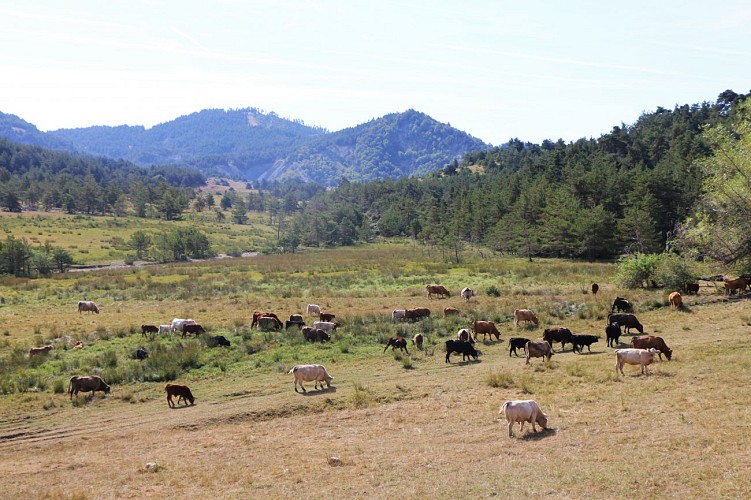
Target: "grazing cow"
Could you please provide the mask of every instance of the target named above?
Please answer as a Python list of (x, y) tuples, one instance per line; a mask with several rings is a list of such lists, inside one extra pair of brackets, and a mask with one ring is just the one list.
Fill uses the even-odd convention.
[(518, 326), (520, 322), (524, 321), (525, 322), (531, 322), (535, 325), (538, 325), (539, 321), (535, 314), (531, 310), (525, 309), (518, 309), (514, 311), (514, 325)]
[(332, 313), (327, 313), (321, 312), (319, 315), (319, 319), (320, 321), (331, 322), (336, 318), (336, 314)]
[(474, 334), (474, 338), (477, 339), (478, 335), (481, 334), (483, 335), (483, 341), (485, 340), (487, 335), (490, 335), (492, 341), (492, 339), (495, 334), (496, 340), (500, 340), (500, 332), (496, 326), (492, 321), (488, 321), (476, 320), (471, 324), (471, 329)]
[(84, 345), (82, 341), (77, 341), (73, 347), (75, 349), (83, 349)]
[(583, 352), (583, 347), (586, 346), (588, 347), (588, 351), (591, 352), (591, 344), (599, 341), (598, 337), (594, 335), (582, 334), (574, 334), (571, 338), (571, 342), (573, 346), (573, 351), (579, 353)]
[(135, 358), (139, 360), (143, 360), (147, 358), (148, 358), (149, 354), (147, 350), (143, 347), (139, 347), (136, 351), (135, 354)]
[(172, 325), (160, 325), (159, 328), (158, 333), (161, 337), (161, 335), (171, 334), (172, 330)]
[(596, 283), (592, 283), (591, 286), (591, 290), (593, 295), (596, 295), (599, 290), (599, 285)]
[(544, 361), (546, 357), (549, 362), (554, 353), (550, 343), (544, 340), (538, 340), (534, 341), (530, 340), (525, 344), (526, 358), (526, 364), (529, 364), (531, 358), (536, 357), (542, 357)]
[(307, 392), (302, 382), (306, 382), (315, 381), (314, 389), (318, 389), (320, 383), (320, 390), (323, 390), (323, 383), (326, 383), (328, 389), (329, 388), (334, 377), (329, 375), (325, 367), (319, 364), (311, 364), (307, 365), (295, 365), (287, 374), (294, 374), (294, 386), (295, 392), (298, 392), (297, 385), (299, 384), (303, 392)]
[(330, 333), (335, 332), (338, 327), (343, 326), (337, 322), (315, 321), (312, 326)]
[(294, 326), (300, 329), (306, 325), (303, 321), (296, 321), (288, 320), (286, 321), (285, 322), (285, 329), (289, 329), (290, 327)]
[(683, 305), (682, 301), (682, 297), (680, 293), (676, 291), (669, 294), (669, 301), (671, 305), (671, 308), (680, 309), (682, 309)]
[(98, 306), (94, 302), (90, 301), (78, 301), (78, 310), (79, 314), (83, 312), (93, 312), (97, 314), (100, 312)]
[(186, 337), (186, 335), (190, 334), (194, 334), (198, 336), (206, 333), (205, 329), (199, 324), (187, 324), (183, 325), (182, 338)]
[(734, 294), (736, 290), (744, 291), (750, 281), (743, 277), (735, 279), (726, 279), (723, 281), (726, 295)]
[(475, 293), (473, 289), (467, 287), (462, 289), (461, 293), (461, 297), (463, 298), (465, 302), (470, 302), (471, 297), (475, 296)]
[(70, 400), (74, 395), (77, 397), (79, 392), (92, 392), (92, 396), (97, 391), (101, 391), (109, 395), (111, 388), (98, 376), (72, 376), (69, 382), (68, 392)]
[(457, 340), (446, 340), (446, 355), (445, 362), (450, 364), (450, 355), (455, 352), (463, 355), (462, 361), (466, 361), (467, 357), (470, 356), (477, 360), (479, 355), (479, 353), (471, 343), (469, 342)]
[(543, 335), (543, 339), (549, 343), (552, 347), (555, 342), (561, 342), (561, 351), (563, 352), (565, 349), (565, 343), (572, 343), (572, 332), (568, 328), (557, 326), (555, 326), (544, 330)]
[(306, 310), (306, 314), (309, 316), (317, 316), (320, 314), (321, 310), (320, 306), (315, 304), (308, 304)]
[(532, 425), (533, 432), (537, 432), (535, 424), (539, 424), (544, 430), (547, 426), (547, 415), (542, 412), (537, 404), (534, 400), (512, 400), (504, 402), (498, 413), (505, 415), (508, 425), (509, 438), (513, 436), (513, 423), (520, 422), (520, 433), (523, 431), (524, 423), (529, 421)]
[(281, 330), (284, 326), (278, 318), (270, 316), (260, 316), (255, 319), (258, 329), (266, 331), (271, 330)]
[(29, 358), (33, 357), (33, 356), (42, 354), (46, 354), (53, 349), (53, 345), (46, 345), (46, 346), (35, 348), (33, 347), (29, 349)]
[(195, 320), (191, 319), (174, 318), (171, 323), (171, 333), (180, 332), (182, 333), (184, 325), (189, 324), (196, 324)]
[(211, 336), (207, 338), (207, 344), (213, 347), (218, 346), (231, 347), (231, 342), (227, 338), (221, 335), (217, 335), (215, 336)]
[(303, 316), (300, 314), (291, 314), (289, 318), (289, 321), (294, 322), (304, 322)]
[(649, 373), (648, 365), (655, 361), (655, 356), (659, 351), (653, 348), (645, 349), (628, 348), (626, 349), (616, 349), (616, 374), (620, 370), (621, 374), (624, 375), (623, 368), (623, 364), (640, 365), (642, 374), (648, 375)]
[(700, 288), (699, 283), (686, 283), (684, 288), (687, 294), (697, 294), (698, 296), (699, 290)]
[(159, 333), (159, 329), (157, 326), (153, 325), (142, 325), (142, 336), (146, 337), (147, 333), (152, 335), (150, 336), (152, 336), (158, 333)]
[(413, 336), (412, 341), (413, 345), (414, 345), (418, 348), (416, 349), (422, 350), (423, 346), (424, 336), (420, 333), (418, 333)]
[(450, 293), (445, 287), (441, 285), (437, 285), (433, 284), (434, 285), (427, 285), (426, 287), (428, 299), (432, 299), (432, 295), (437, 295), (441, 298), (450, 297)]
[(474, 344), (475, 340), (472, 335), (470, 331), (470, 330), (463, 328), (458, 330), (456, 340), (468, 342)]
[(424, 318), (429, 317), (431, 313), (429, 309), (425, 308), (415, 308), (411, 309), (405, 309), (405, 319), (410, 320), (415, 320)]
[(630, 328), (635, 328), (639, 333), (643, 334), (643, 327), (634, 314), (622, 313), (610, 313), (607, 318), (608, 324), (617, 323), (621, 326), (625, 327), (626, 334), (630, 334)]
[(512, 352), (518, 357), (516, 350), (520, 349), (524, 350), (527, 342), (529, 342), (530, 339), (513, 337), (509, 339), (509, 358)]
[(455, 308), (447, 307), (443, 309), (444, 315), (444, 317), (447, 317), (456, 315), (460, 315), (460, 311)]
[(303, 336), (307, 341), (312, 342), (321, 342), (330, 341), (331, 337), (327, 332), (319, 328), (306, 327), (302, 327), (302, 332)]
[(611, 312), (613, 312), (617, 309), (620, 312), (630, 312), (634, 309), (632, 305), (626, 298), (620, 297), (616, 297), (611, 308)]
[(400, 336), (395, 337), (391, 337), (388, 341), (384, 349), (384, 353), (390, 345), (393, 352), (397, 347), (405, 351), (408, 356), (409, 354), (407, 347), (407, 342), (405, 338)]
[(282, 329), (284, 325), (276, 314), (271, 312), (259, 311), (255, 311), (252, 316), (251, 328), (255, 327), (259, 323), (259, 319), (262, 317), (273, 318), (276, 324), (276, 326), (272, 329)]
[(621, 327), (616, 321), (615, 323), (610, 323), (605, 329), (607, 340), (607, 347), (615, 347), (619, 342), (619, 338), (622, 334)]
[(187, 407), (188, 406), (188, 400), (192, 406), (194, 403), (195, 399), (188, 387), (183, 385), (167, 383), (164, 390), (167, 394), (167, 398), (168, 406), (172, 408), (176, 406), (172, 399), (173, 396), (177, 396), (177, 405), (179, 405), (181, 398)]
[(395, 322), (400, 321), (406, 319), (406, 310), (402, 309), (397, 309), (392, 311), (392, 322)]
[(631, 344), (633, 348), (642, 349), (648, 349), (653, 348), (659, 351), (659, 359), (662, 360), (662, 354), (665, 354), (667, 360), (671, 360), (672, 354), (672, 350), (666, 344), (663, 338), (656, 336), (637, 336), (632, 338)]

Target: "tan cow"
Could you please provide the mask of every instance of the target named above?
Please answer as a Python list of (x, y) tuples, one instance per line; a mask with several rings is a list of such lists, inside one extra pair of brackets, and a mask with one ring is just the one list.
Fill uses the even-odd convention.
[(471, 328), (474, 334), (476, 340), (479, 334), (483, 334), (483, 342), (488, 334), (491, 338), (495, 335), (496, 340), (500, 340), (500, 332), (494, 323), (495, 322), (489, 321), (477, 320), (472, 323)]
[(432, 299), (432, 295), (437, 295), (441, 298), (450, 297), (450, 293), (444, 286), (432, 284), (426, 286), (427, 294), (428, 299)]
[(509, 438), (513, 436), (513, 424), (519, 421), (521, 433), (523, 430), (524, 422), (530, 422), (532, 425), (532, 431), (537, 432), (535, 425), (537, 422), (544, 430), (547, 426), (547, 415), (542, 412), (537, 404), (534, 400), (512, 400), (504, 402), (498, 413), (505, 415), (508, 425)]
[(33, 357), (33, 356), (42, 354), (46, 354), (53, 349), (53, 345), (46, 345), (46, 346), (35, 348), (33, 347), (29, 349), (29, 358)]
[(671, 305), (671, 308), (677, 309), (681, 309), (683, 307), (682, 298), (681, 294), (676, 291), (669, 294), (669, 301)]
[(537, 340), (535, 341), (528, 341), (525, 346), (526, 356), (526, 364), (529, 364), (531, 358), (536, 357), (542, 357), (544, 361), (546, 357), (549, 362), (554, 353), (550, 343), (544, 340)]
[(650, 372), (647, 366), (655, 361), (655, 356), (659, 351), (653, 348), (647, 349), (628, 348), (626, 349), (616, 349), (615, 353), (617, 358), (616, 365), (616, 374), (619, 370), (622, 375), (625, 375), (623, 371), (623, 364), (640, 365), (642, 374), (648, 375)]
[(518, 309), (514, 311), (514, 325), (518, 326), (521, 321), (530, 322), (537, 326), (539, 322), (535, 314), (531, 310), (525, 309)]
[(325, 367), (319, 364), (311, 364), (307, 365), (295, 365), (287, 374), (294, 374), (294, 386), (295, 392), (298, 392), (297, 385), (299, 384), (303, 392), (307, 392), (304, 387), (303, 382), (315, 381), (314, 389), (318, 389), (320, 383), (320, 390), (323, 390), (323, 383), (327, 383), (327, 388), (330, 388), (330, 384), (334, 377), (329, 375)]

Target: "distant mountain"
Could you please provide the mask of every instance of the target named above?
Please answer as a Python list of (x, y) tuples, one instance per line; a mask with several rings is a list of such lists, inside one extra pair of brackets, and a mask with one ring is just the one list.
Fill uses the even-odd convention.
[(440, 169), (455, 159), (460, 159), (466, 152), (489, 149), (488, 145), (473, 137), (414, 110), (387, 115), (364, 124), (333, 133), (253, 108), (232, 110), (203, 110), (148, 129), (141, 126), (101, 126), (73, 129), (62, 129), (44, 133), (15, 116), (0, 114), (0, 136), (12, 141), (118, 159), (124, 159), (143, 166), (164, 165), (196, 167), (207, 175), (219, 175), (248, 180), (297, 178), (333, 185), (343, 178), (356, 182), (420, 175)]

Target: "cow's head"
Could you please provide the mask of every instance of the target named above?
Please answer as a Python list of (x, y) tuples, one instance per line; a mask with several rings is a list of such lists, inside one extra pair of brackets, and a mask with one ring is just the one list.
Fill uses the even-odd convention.
[(547, 422), (548, 418), (546, 414), (545, 414), (540, 411), (537, 416), (536, 421), (536, 423), (542, 427), (543, 429), (547, 428)]
[(668, 347), (664, 353), (666, 356), (667, 360), (671, 360), (672, 354), (672, 349), (669, 349)]

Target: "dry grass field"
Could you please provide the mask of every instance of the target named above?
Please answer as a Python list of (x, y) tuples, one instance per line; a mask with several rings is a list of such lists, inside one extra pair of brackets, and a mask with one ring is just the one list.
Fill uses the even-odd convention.
[[(387, 244), (370, 247), (67, 275), (44, 280), (6, 280), (1, 283), (3, 330), (0, 334), (0, 376), (5, 377), (6, 394), (0, 397), (0, 495), (4, 498), (290, 498), (453, 498), (458, 497), (653, 498), (747, 498), (751, 493), (751, 305), (747, 299), (727, 299), (706, 282), (698, 296), (684, 297), (684, 311), (667, 308), (667, 290), (619, 290), (612, 282), (615, 265), (471, 257), (458, 264), (445, 264), (439, 256), (409, 245)], [(549, 363), (508, 356), (510, 336), (539, 337), (546, 326), (560, 323), (578, 333), (604, 334), (605, 318), (615, 295), (629, 296), (647, 333), (662, 336), (673, 350), (673, 359), (652, 365), (652, 375), (640, 375), (638, 367), (627, 366), (625, 377), (615, 373), (615, 356), (603, 338), (582, 354), (557, 351)], [(126, 354), (145, 342), (148, 348), (199, 349), (198, 366), (178, 373), (176, 382), (189, 384), (197, 398), (195, 406), (170, 409), (165, 402), (164, 381), (125, 380), (138, 363)], [(302, 311), (311, 301), (337, 313), (344, 326), (329, 345), (304, 344), (294, 335), (249, 331), (251, 311), (265, 308), (283, 315)], [(230, 349), (209, 349), (194, 340), (168, 339), (144, 340), (137, 331), (142, 323), (163, 323), (186, 315), (233, 340)], [(480, 362), (444, 361), (443, 342), (478, 317), (498, 322), (503, 342), (479, 342)], [(549, 429), (533, 434), (529, 425), (510, 438), (497, 410), (506, 399), (535, 399), (549, 418)], [(104, 378), (121, 377), (110, 396), (83, 397), (73, 402), (52, 388), (81, 368), (95, 365)], [(332, 389), (297, 394), (287, 373), (293, 364), (323, 362), (334, 377)], [(85, 341), (81, 351), (56, 347), (45, 360), (23, 361), (17, 354), (62, 336)], [(428, 337), (424, 352), (410, 346), (410, 355), (382, 351), (385, 339), (397, 333), (410, 337), (418, 331)], [(389, 314), (393, 308), (428, 306), (434, 312), (429, 320), (412, 324), (391, 324)], [(515, 328), (509, 317), (519, 306), (536, 310), (542, 322), (539, 328)], [(439, 281), (455, 293), (451, 298), (427, 300), (424, 285)], [(74, 304), (85, 297), (103, 306), (100, 315), (78, 315)], [(468, 284), (480, 292), (469, 305), (462, 302), (457, 291)], [(438, 311), (447, 306), (461, 309), (460, 318), (444, 319)], [(602, 287), (597, 297), (586, 292), (592, 280)], [(484, 293), (492, 285), (500, 291), (499, 298)], [(147, 472), (146, 463), (159, 464)]]

